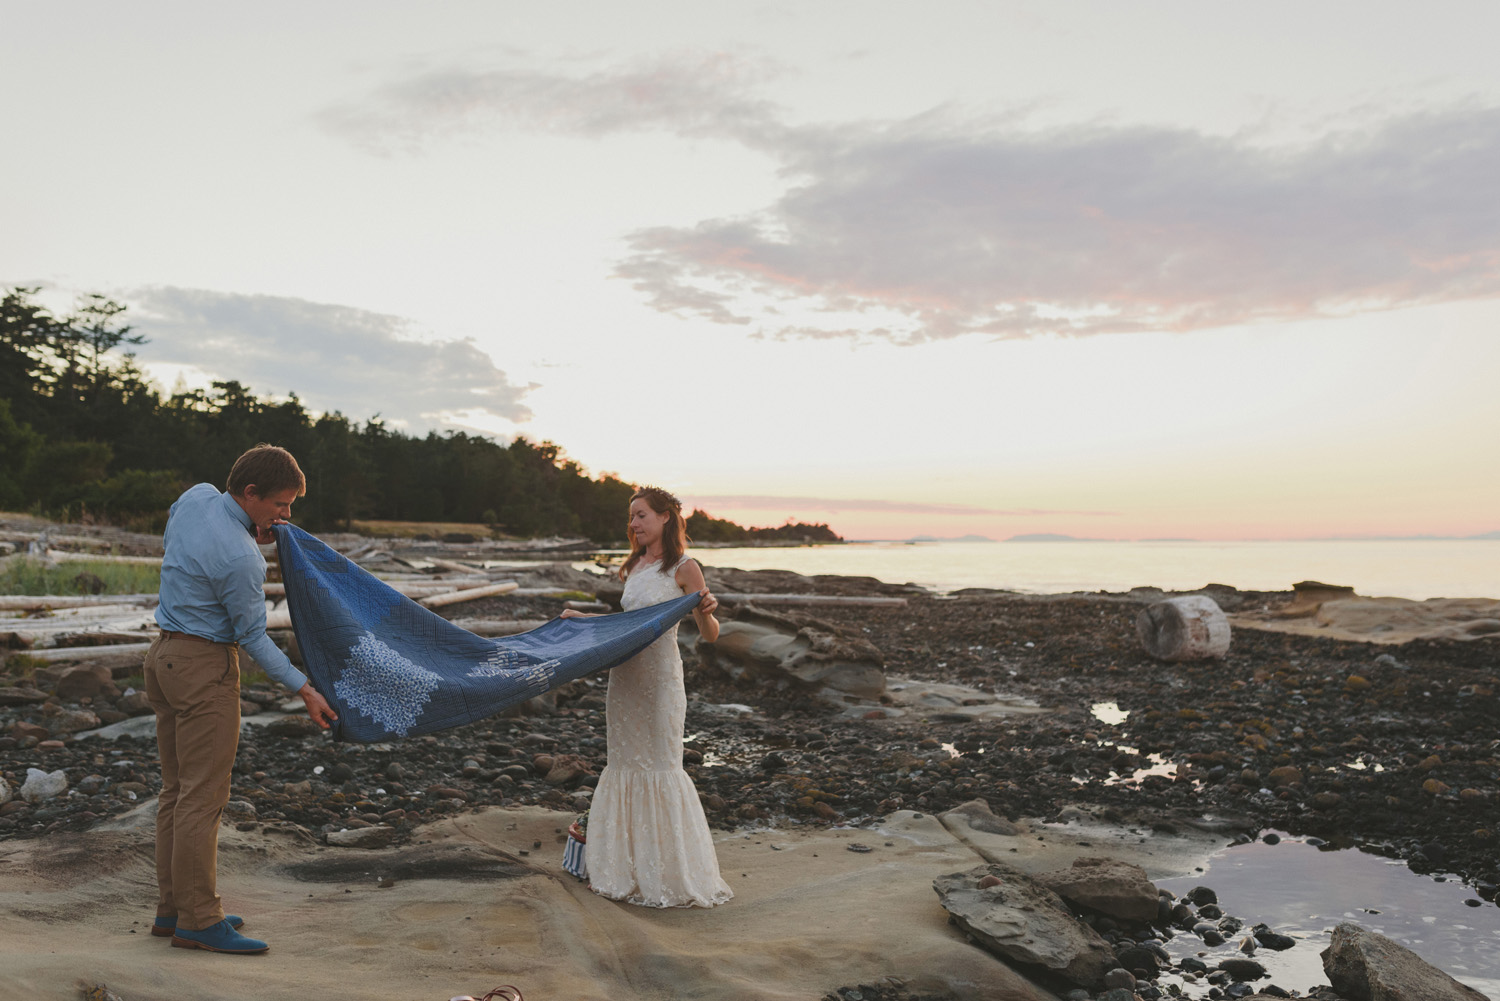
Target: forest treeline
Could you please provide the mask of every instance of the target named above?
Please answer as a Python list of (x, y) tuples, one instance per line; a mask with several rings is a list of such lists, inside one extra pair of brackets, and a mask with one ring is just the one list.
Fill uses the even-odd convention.
[[(362, 422), (338, 413), (311, 414), (295, 395), (283, 401), (262, 397), (235, 380), (165, 395), (147, 379), (130, 350), (146, 340), (123, 321), (126, 307), (101, 295), (85, 295), (68, 315), (55, 315), (35, 301), (36, 289), (16, 287), (0, 298), (0, 510), (30, 511), (66, 520), (90, 520), (160, 531), (170, 505), (185, 487), (200, 481), (222, 486), (235, 457), (258, 441), (281, 445), (296, 455), (308, 478), (307, 495), (296, 503), (296, 521), (313, 530), (340, 528), (355, 519), (484, 523), (510, 536), (583, 536), (602, 544), (622, 542), (626, 507), (635, 486), (607, 474), (593, 478), (557, 445), (518, 437), (507, 443), (457, 431), (413, 436), (391, 428), (374, 415)], [(839, 541), (826, 524), (749, 528), (697, 511), (689, 517), (689, 532), (700, 542), (795, 540)]]

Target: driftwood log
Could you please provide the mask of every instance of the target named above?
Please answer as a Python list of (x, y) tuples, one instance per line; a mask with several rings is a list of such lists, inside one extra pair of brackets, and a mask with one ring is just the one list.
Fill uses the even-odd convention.
[(1140, 612), (1136, 620), (1137, 632), (1144, 650), (1152, 657), (1165, 661), (1181, 661), (1223, 658), (1229, 649), (1231, 636), (1230, 624), (1224, 613), (1213, 599), (1198, 594), (1171, 598), (1151, 604)]
[(25, 652), (30, 659), (39, 661), (84, 660), (126, 654), (145, 654), (152, 645), (148, 642), (76, 647), (34, 649)]
[(486, 597), (502, 595), (518, 589), (519, 585), (513, 581), (506, 581), (479, 587), (421, 598), (419, 603), (429, 608), (436, 608)]
[(136, 565), (159, 566), (163, 563), (163, 556), (124, 556), (63, 551), (54, 549), (47, 552), (46, 559), (56, 562), (72, 562), (113, 563)]
[(539, 627), (550, 620), (538, 619), (504, 620), (467, 618), (451, 620), (453, 624), (479, 636), (488, 637), (508, 636), (529, 631)]
[(96, 605), (157, 603), (158, 594), (111, 595), (0, 595), (0, 611), (37, 611), (46, 609), (72, 608)]
[(720, 602), (746, 604), (796, 606), (839, 606), (892, 607), (905, 606), (908, 599), (901, 597), (851, 596), (818, 594), (759, 594), (731, 593), (714, 593)]
[[(472, 578), (447, 581), (425, 577), (426, 583), (399, 581), (383, 581), (391, 588), (408, 597), (419, 598), (458, 591), (467, 586), (484, 585), (488, 578)], [(283, 597), (285, 593), (285, 584), (281, 582), (268, 582), (262, 586), (266, 597)]]

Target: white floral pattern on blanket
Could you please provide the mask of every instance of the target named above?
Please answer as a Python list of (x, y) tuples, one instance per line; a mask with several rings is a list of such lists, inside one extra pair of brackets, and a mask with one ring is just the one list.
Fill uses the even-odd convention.
[(367, 631), (350, 651), (341, 676), (334, 686), (336, 694), (344, 703), (376, 721), (394, 733), (404, 736), (417, 719), (442, 680), (440, 675), (425, 669), (405, 657)]

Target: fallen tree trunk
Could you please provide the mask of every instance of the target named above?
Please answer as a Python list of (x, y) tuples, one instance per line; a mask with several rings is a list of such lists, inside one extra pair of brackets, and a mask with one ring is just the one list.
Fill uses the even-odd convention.
[(446, 571), (468, 574), (474, 574), (483, 573), (483, 568), (466, 563), (433, 557), (429, 561), (435, 566)]
[(847, 606), (888, 607), (905, 606), (908, 600), (903, 597), (849, 596), (839, 595), (791, 594), (715, 593), (715, 597), (722, 603), (751, 603), (763, 605), (814, 606)]
[(452, 624), (482, 637), (495, 637), (513, 635), (535, 629), (549, 621), (540, 619), (502, 620), (470, 618), (452, 620)]
[(153, 556), (123, 556), (99, 554), (79, 553), (52, 549), (47, 552), (46, 559), (56, 562), (103, 562), (124, 564), (158, 566), (162, 565), (163, 557)]
[(35, 615), (19, 610), (0, 611), (0, 623), (10, 623), (25, 622), (27, 628), (60, 628), (69, 623), (76, 625), (135, 616), (151, 616), (151, 610), (155, 605), (155, 601), (136, 604), (115, 604), (46, 610), (44, 615)]
[(23, 611), (81, 607), (93, 605), (155, 603), (159, 595), (152, 594), (108, 595), (0, 595), (0, 610)]
[(27, 651), (27, 656), (33, 660), (44, 661), (83, 660), (128, 654), (145, 654), (151, 646), (150, 642), (78, 647), (36, 649)]
[[(472, 581), (437, 582), (426, 584), (399, 582), (384, 582), (394, 590), (408, 597), (419, 598), (457, 592), (466, 584), (483, 583), (484, 578)], [(280, 582), (267, 582), (262, 589), (267, 597), (281, 598), (285, 596), (285, 584)]]
[(557, 587), (521, 587), (510, 593), (518, 597), (546, 597), (565, 598), (588, 592), (583, 592), (577, 589)]
[(482, 587), (456, 591), (420, 599), (420, 603), (429, 608), (434, 608), (507, 593), (517, 590), (519, 586), (515, 581), (506, 581)]
[(1208, 659), (1222, 659), (1227, 653), (1231, 640), (1231, 628), (1226, 616), (1213, 599), (1200, 595), (1187, 595), (1157, 602), (1141, 610), (1136, 619), (1137, 633), (1143, 648), (1152, 658), (1172, 662)]

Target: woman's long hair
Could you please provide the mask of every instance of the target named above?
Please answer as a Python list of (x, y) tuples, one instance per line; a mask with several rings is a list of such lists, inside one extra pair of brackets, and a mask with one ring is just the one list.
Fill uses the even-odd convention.
[[(663, 570), (668, 570), (675, 566), (685, 552), (688, 540), (685, 521), (680, 501), (665, 489), (649, 486), (638, 489), (630, 500), (643, 499), (655, 513), (668, 515), (668, 521), (663, 525), (661, 566)], [(626, 579), (634, 567), (646, 554), (641, 542), (627, 528), (631, 549), (618, 574), (621, 580)]]

